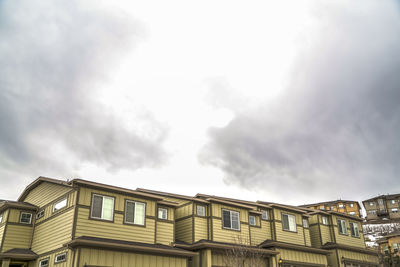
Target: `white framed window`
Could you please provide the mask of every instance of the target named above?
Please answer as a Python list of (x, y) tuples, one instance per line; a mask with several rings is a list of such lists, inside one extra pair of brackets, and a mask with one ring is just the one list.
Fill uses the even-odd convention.
[(398, 208), (392, 208), (391, 211), (393, 213), (397, 213), (398, 212)]
[(370, 210), (366, 212), (369, 214), (375, 214), (376, 212), (376, 210)]
[(235, 211), (227, 210), (223, 209), (222, 212), (222, 218), (223, 228), (236, 230), (240, 230), (240, 216), (239, 212)]
[(167, 208), (163, 208), (159, 207), (158, 210), (158, 218), (160, 219), (167, 220), (168, 218), (168, 210)]
[(344, 220), (339, 219), (337, 220), (339, 232), (341, 234), (347, 235), (347, 230), (346, 221)]
[(105, 196), (101, 195), (93, 194), (92, 198), (91, 213), (91, 218), (106, 220), (112, 221), (113, 220), (114, 212), (114, 198), (112, 197)]
[(296, 219), (294, 215), (288, 214), (282, 214), (282, 224), (283, 230), (285, 230), (293, 232), (297, 232), (296, 221)]
[(307, 218), (303, 218), (302, 220), (303, 224), (304, 229), (305, 228), (309, 228), (308, 219)]
[(369, 206), (374, 206), (374, 202), (369, 202)]
[(328, 225), (328, 217), (326, 216), (322, 216), (322, 224), (324, 225)]
[(267, 210), (262, 210), (262, 213), (261, 218), (264, 220), (268, 220), (269, 219), (268, 212)]
[(196, 214), (199, 216), (205, 216), (206, 212), (206, 209), (204, 205), (196, 205)]
[(43, 217), (44, 215), (45, 210), (44, 209), (40, 211), (36, 214), (36, 219), (39, 219)]
[(60, 254), (59, 254), (55, 256), (55, 263), (58, 263), (66, 261), (66, 259), (67, 253), (65, 252)]
[(43, 259), (39, 261), (39, 267), (45, 267), (49, 266), (49, 258), (45, 258), (47, 259)]
[(331, 210), (333, 211), (335, 208), (334, 206), (331, 206), (330, 209)]
[(339, 208), (343, 208), (345, 206), (343, 204), (339, 204), (338, 206)]
[(53, 212), (57, 211), (67, 206), (67, 198), (64, 198), (53, 205)]
[(395, 204), (396, 202), (396, 200), (391, 200), (391, 204)]
[(3, 219), (3, 215), (1, 213), (0, 215), (0, 223), (2, 223)]
[(21, 212), (20, 217), (20, 223), (27, 224), (31, 224), (32, 220), (32, 215), (31, 213)]
[(144, 203), (128, 200), (126, 200), (125, 211), (125, 223), (132, 224), (141, 225), (145, 225), (145, 210), (146, 204)]
[(356, 215), (356, 212), (352, 211), (348, 213), (351, 215)]
[(349, 207), (354, 207), (354, 205), (355, 204), (351, 203), (350, 202)]
[(352, 222), (349, 223), (351, 231), (351, 236), (356, 237), (360, 237), (358, 225), (359, 224)]
[(249, 224), (253, 226), (257, 225), (256, 224), (256, 217), (254, 215), (250, 215), (249, 218)]

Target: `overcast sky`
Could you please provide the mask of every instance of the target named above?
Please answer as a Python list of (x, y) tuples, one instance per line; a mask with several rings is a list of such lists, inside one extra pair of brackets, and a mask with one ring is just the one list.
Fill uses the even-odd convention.
[(222, 1), (208, 0), (194, 2), (183, 0), (158, 1), (40, 0), (3, 0), (0, 6), (0, 199), (16, 199), (25, 187), (38, 176), (66, 179), (81, 178), (129, 188), (140, 187), (190, 195), (203, 193), (247, 199), (299, 204), (339, 199), (363, 200), (379, 194), (400, 193), (400, 9), (399, 1), (341, 0)]

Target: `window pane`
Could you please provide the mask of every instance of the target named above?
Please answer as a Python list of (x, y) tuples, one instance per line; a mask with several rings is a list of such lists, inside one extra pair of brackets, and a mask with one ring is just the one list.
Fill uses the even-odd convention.
[(53, 210), (54, 211), (56, 211), (65, 207), (66, 207), (67, 203), (67, 199), (64, 199), (60, 201), (54, 205)]
[(268, 218), (268, 214), (266, 210), (262, 210), (262, 219), (267, 220)]
[(240, 229), (239, 214), (238, 212), (231, 211), (232, 221), (232, 229), (240, 230), (238, 229)]
[(284, 214), (282, 215), (282, 219), (283, 229), (285, 230), (289, 230), (289, 222), (288, 215)]
[(111, 220), (113, 219), (113, 213), (114, 203), (114, 199), (110, 197), (105, 197), (104, 195), (103, 200), (103, 210), (102, 219)]
[(31, 222), (31, 220), (32, 214), (28, 213), (23, 213), (21, 214), (20, 223), (30, 224)]
[(168, 219), (168, 210), (165, 208), (159, 208), (158, 211), (158, 218), (161, 219)]
[(92, 217), (97, 218), (101, 218), (102, 204), (103, 198), (104, 197), (95, 195), (93, 196), (92, 207)]
[(231, 223), (230, 212), (225, 210), (222, 211), (223, 223), (223, 227), (230, 228), (231, 228)]
[(126, 201), (125, 219), (125, 222), (134, 223), (134, 218), (135, 204), (134, 202)]
[(197, 205), (197, 215), (201, 216), (205, 216), (205, 207), (200, 205)]
[(136, 204), (135, 211), (135, 216), (134, 223), (137, 224), (144, 225), (145, 219), (145, 204), (143, 203), (134, 203)]
[(308, 220), (305, 218), (303, 218), (303, 227), (308, 228)]
[(289, 229), (290, 231), (294, 231), (298, 230), (296, 228), (296, 223), (295, 216), (291, 215), (288, 216), (289, 222)]

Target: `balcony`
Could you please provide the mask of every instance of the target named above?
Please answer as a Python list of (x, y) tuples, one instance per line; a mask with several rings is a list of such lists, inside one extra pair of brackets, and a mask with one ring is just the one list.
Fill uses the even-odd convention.
[(387, 209), (380, 209), (382, 210), (377, 210), (376, 214), (378, 215), (376, 216), (382, 217), (389, 216), (389, 213)]

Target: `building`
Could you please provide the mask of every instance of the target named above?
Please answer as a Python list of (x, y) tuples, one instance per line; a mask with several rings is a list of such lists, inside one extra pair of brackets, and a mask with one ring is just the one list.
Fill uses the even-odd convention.
[(383, 220), (391, 220), (396, 221), (400, 220), (400, 212), (399, 214), (400, 206), (400, 194), (394, 194), (390, 195), (382, 195), (369, 199), (362, 201), (364, 207), (366, 211), (366, 219), (368, 223), (375, 222), (380, 222)]
[(17, 201), (0, 201), (0, 262), (2, 267), (95, 267), (126, 267), (211, 267), (238, 266), (233, 260), (237, 259), (248, 264), (253, 264), (257, 261), (257, 266), (270, 267), (345, 267), (349, 266), (370, 267), (377, 265), (377, 252), (366, 249), (359, 218), (334, 211), (325, 211), (261, 201), (256, 202), (199, 194), (193, 197), (138, 188), (134, 190), (77, 179), (68, 182), (49, 178), (39, 177), (24, 190)]
[(321, 202), (318, 203), (301, 205), (300, 207), (305, 207), (313, 209), (326, 210), (336, 211), (339, 212), (355, 216), (362, 217), (361, 208), (360, 204), (356, 201), (350, 200), (337, 200), (333, 201)]
[(397, 233), (392, 233), (387, 235), (381, 239), (376, 242), (379, 244), (379, 252), (384, 255), (388, 256), (389, 255), (396, 256), (400, 256), (400, 250), (399, 252), (400, 246), (400, 232), (395, 232)]

